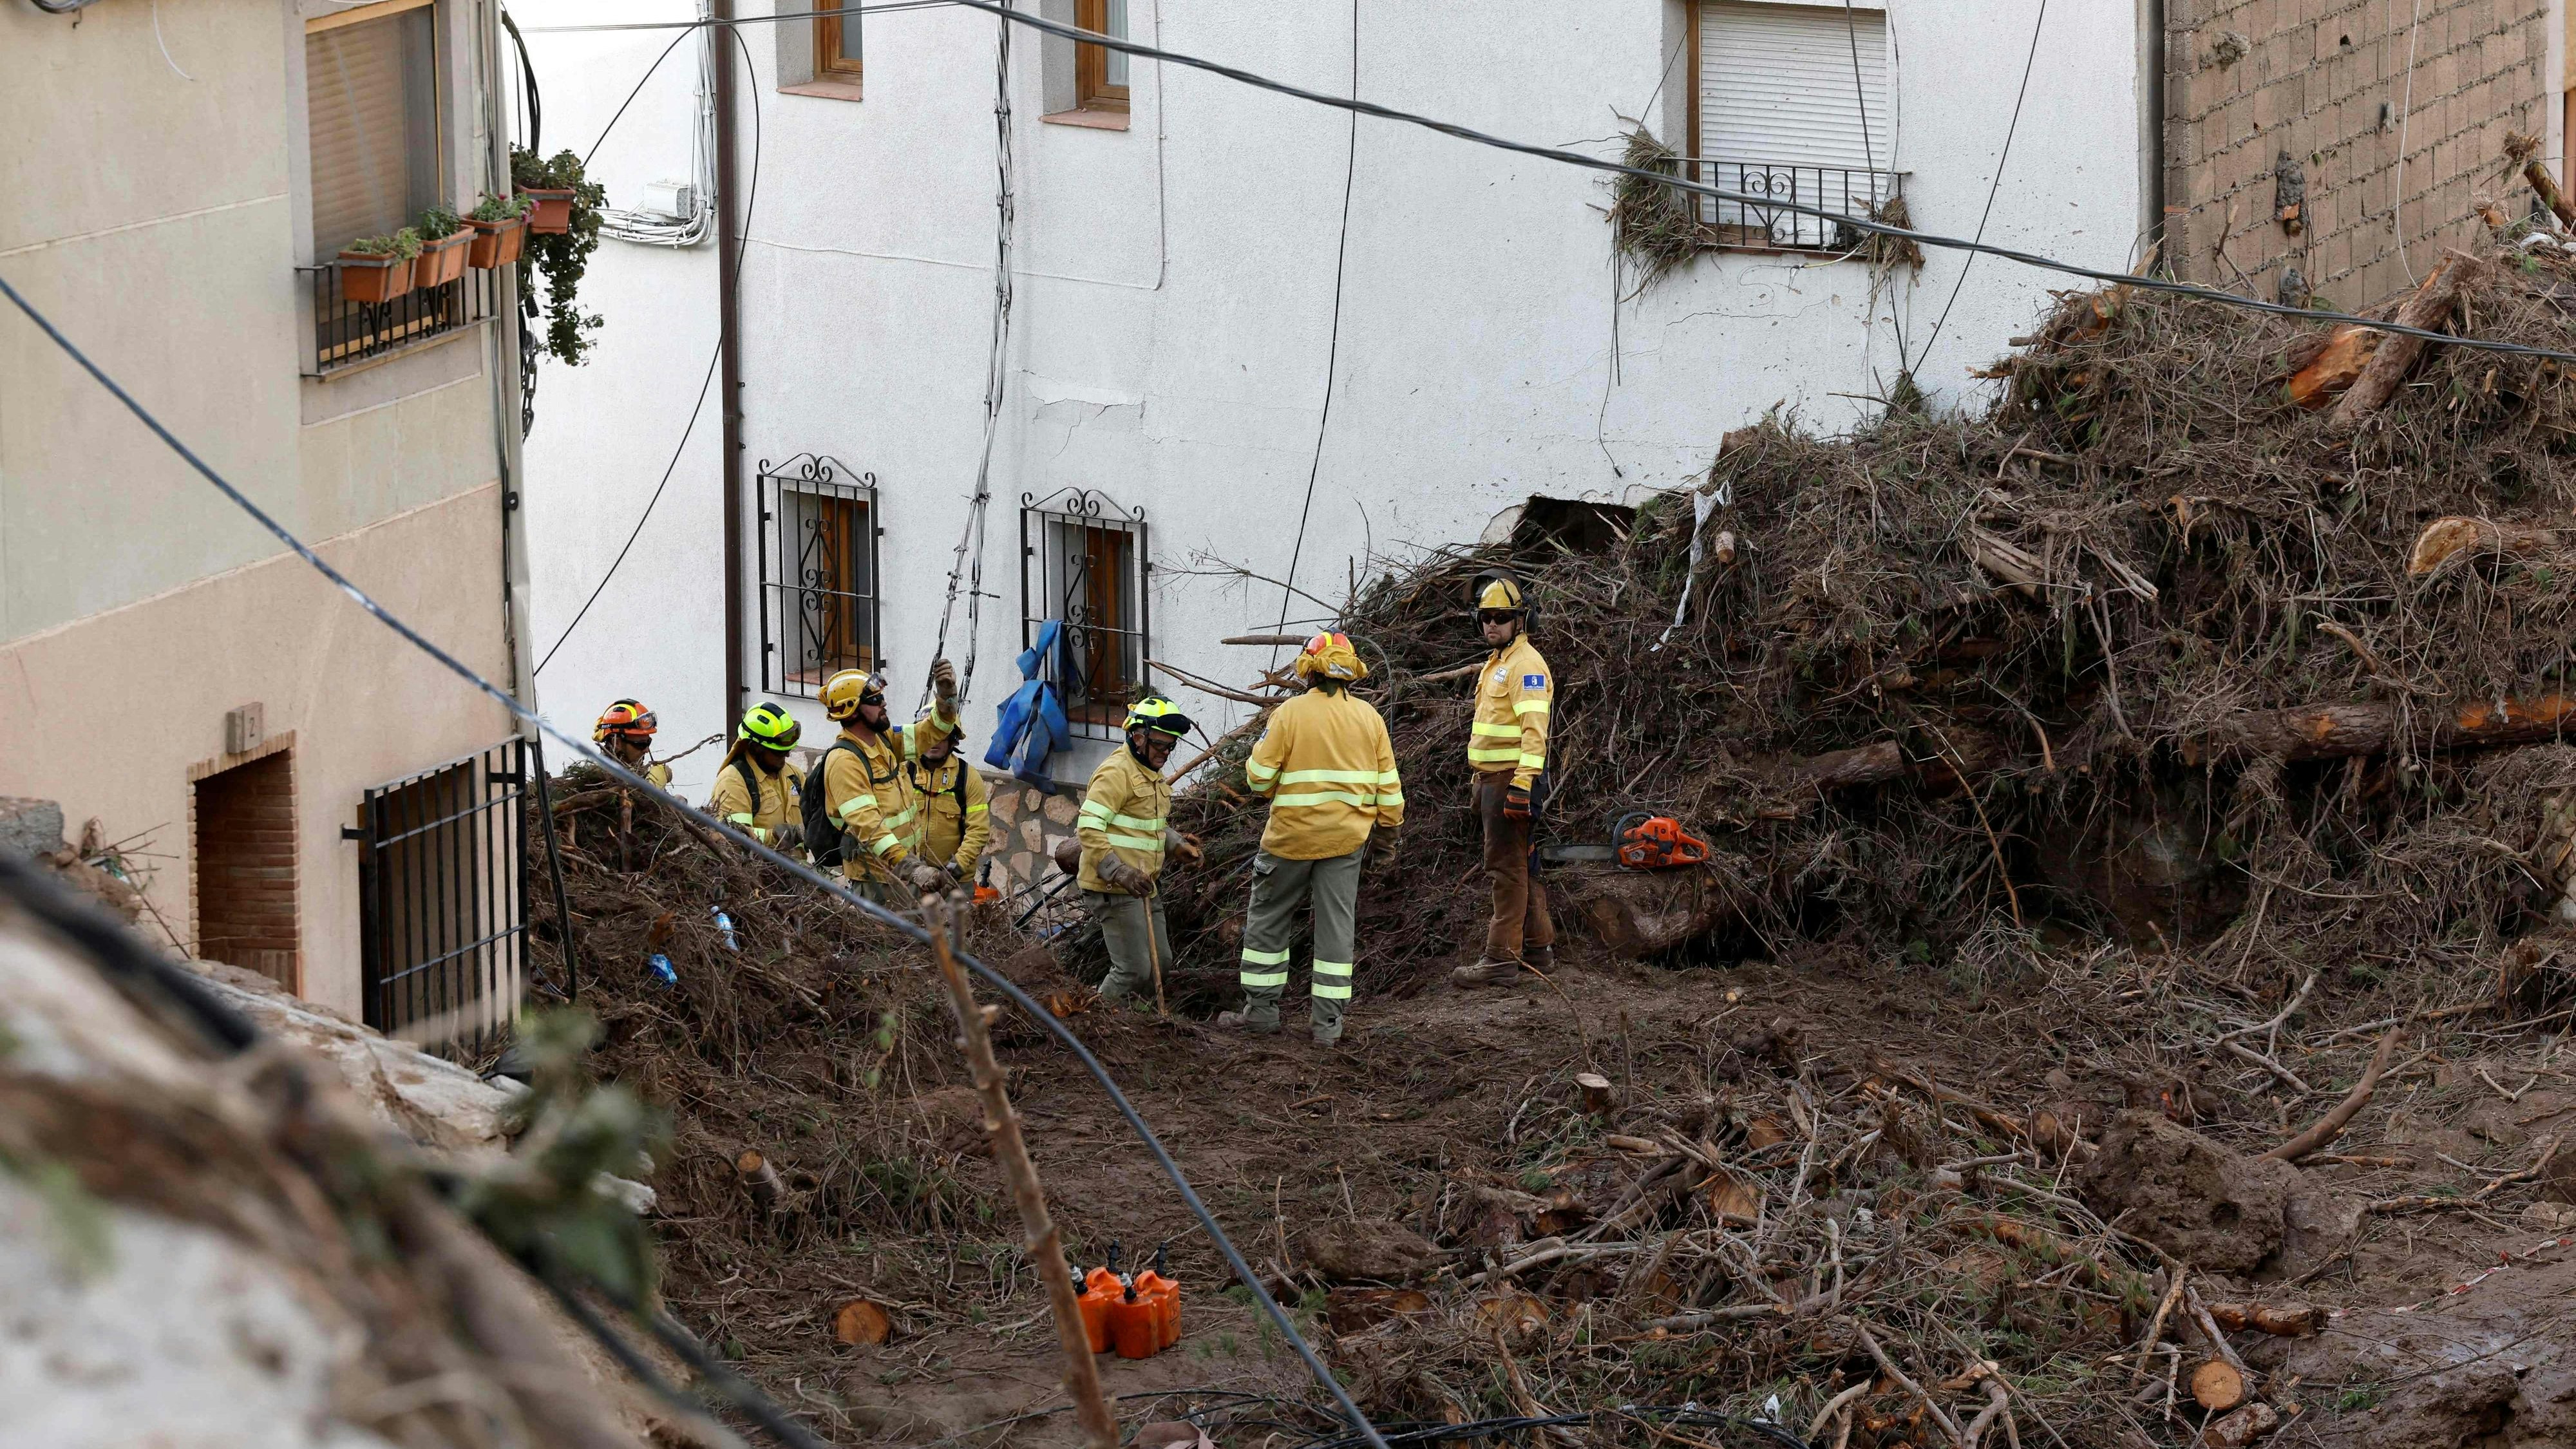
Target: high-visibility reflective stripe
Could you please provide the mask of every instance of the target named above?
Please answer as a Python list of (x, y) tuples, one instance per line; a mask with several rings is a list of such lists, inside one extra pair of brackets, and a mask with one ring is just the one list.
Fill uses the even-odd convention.
[(1372, 770), (1303, 770), (1290, 772), (1281, 777), (1281, 784), (1293, 784), (1315, 782), (1373, 784), (1381, 780), (1380, 774)]
[(1241, 952), (1241, 960), (1250, 963), (1264, 965), (1279, 965), (1287, 963), (1290, 958), (1290, 952), (1286, 950), (1271, 952), (1258, 951), (1247, 947)]
[(1310, 993), (1313, 998), (1332, 1000), (1350, 1000), (1354, 991), (1347, 975), (1337, 977), (1329, 975), (1322, 969), (1322, 964), (1318, 963), (1310, 984)]
[(1105, 838), (1112, 846), (1158, 855), (1162, 852), (1163, 842), (1159, 836), (1150, 838), (1108, 833)]
[(1477, 721), (1472, 724), (1471, 731), (1474, 735), (1516, 739), (1521, 735), (1521, 728), (1515, 723), (1491, 723)]
[(1140, 832), (1158, 833), (1166, 827), (1168, 817), (1142, 818), (1112, 812), (1108, 817), (1108, 823), (1114, 826)]
[(1383, 793), (1378, 796), (1376, 804), (1382, 809), (1389, 808), (1401, 808), (1404, 803), (1404, 798), (1401, 794), (1393, 793)]
[(965, 814), (970, 817), (977, 815), (987, 814), (990, 806), (986, 803), (977, 803), (967, 807)]
[(910, 822), (918, 813), (918, 806), (884, 818), (883, 823), (887, 829), (892, 830)]
[(1255, 783), (1267, 783), (1279, 773), (1277, 767), (1256, 760), (1247, 762), (1246, 768), (1247, 778)]
[(1526, 699), (1515, 703), (1514, 710), (1516, 714), (1547, 713), (1550, 709), (1550, 703), (1544, 700)]
[(1384, 789), (1393, 789), (1400, 786), (1400, 777), (1398, 771), (1390, 770), (1378, 774), (1377, 783)]
[(756, 816), (749, 812), (739, 812), (726, 817), (728, 823), (744, 827), (749, 827), (755, 822)]
[(1086, 801), (1080, 808), (1079, 813), (1083, 815), (1094, 815), (1105, 820), (1110, 813), (1106, 804), (1098, 801)]
[(1513, 763), (1523, 758), (1518, 748), (1494, 749), (1471, 749), (1467, 752), (1471, 763)]
[(1343, 977), (1347, 978), (1353, 974), (1355, 964), (1347, 962), (1335, 962), (1317, 959), (1312, 962), (1312, 969), (1316, 974)]
[(1307, 792), (1277, 795), (1273, 801), (1274, 807), (1283, 808), (1339, 804), (1361, 807), (1375, 806), (1380, 798), (1374, 794), (1363, 795), (1330, 791), (1324, 792)]
[(759, 842), (765, 844), (770, 843), (771, 833), (767, 828), (754, 826), (749, 829), (749, 833)]
[(890, 834), (880, 836), (873, 846), (873, 853), (881, 857), (900, 848), (902, 844), (897, 838)]
[(1240, 984), (1247, 988), (1281, 988), (1287, 985), (1289, 973), (1283, 970), (1276, 972), (1257, 972), (1245, 971), (1239, 974)]
[(1533, 769), (1543, 769), (1545, 765), (1545, 758), (1543, 754), (1535, 754), (1523, 753), (1518, 758), (1518, 763), (1522, 768)]
[(852, 819), (863, 807), (873, 803), (873, 797), (866, 795), (855, 795), (838, 807), (837, 814), (845, 821)]

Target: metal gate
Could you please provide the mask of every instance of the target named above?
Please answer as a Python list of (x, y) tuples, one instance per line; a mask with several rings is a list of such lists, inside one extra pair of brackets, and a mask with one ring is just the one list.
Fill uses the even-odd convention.
[(521, 998), (527, 931), (525, 809), (529, 756), (525, 741), (513, 739), (454, 761), (365, 791), (359, 827), (345, 833), (360, 844), (363, 1006), (366, 1025), (426, 1046), (481, 1046), (515, 1017)]

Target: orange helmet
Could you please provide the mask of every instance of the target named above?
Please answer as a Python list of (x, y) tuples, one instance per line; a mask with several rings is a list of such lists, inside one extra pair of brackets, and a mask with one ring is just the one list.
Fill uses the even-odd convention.
[(1306, 644), (1294, 662), (1293, 671), (1300, 678), (1317, 676), (1346, 683), (1365, 677), (1368, 671), (1348, 636), (1337, 631), (1326, 631), (1313, 636)]
[(606, 708), (596, 721), (593, 735), (594, 743), (605, 746), (612, 737), (621, 738), (631, 743), (649, 745), (658, 728), (657, 719), (653, 712), (639, 701), (632, 699), (619, 699)]

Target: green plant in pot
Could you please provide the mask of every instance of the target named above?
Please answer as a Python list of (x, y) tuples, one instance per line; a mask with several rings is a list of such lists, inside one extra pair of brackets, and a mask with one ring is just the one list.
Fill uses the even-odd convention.
[[(534, 198), (531, 223), (520, 260), (520, 294), (523, 313), (531, 323), (544, 316), (541, 348), (568, 365), (583, 363), (601, 317), (581, 311), (577, 294), (590, 257), (600, 243), (600, 211), (605, 201), (605, 188), (585, 177), (580, 158), (568, 149), (542, 161), (527, 150), (513, 148), (513, 181), (519, 192)], [(550, 232), (543, 222), (550, 192), (568, 193), (563, 228)], [(534, 281), (541, 275), (545, 284), (542, 311)]]
[(467, 249), (473, 238), (454, 210), (443, 205), (436, 205), (425, 211), (415, 224), (422, 243), (414, 271), (414, 286), (421, 289), (443, 285), (460, 277), (466, 265)]
[(507, 196), (486, 195), (462, 221), (473, 234), (466, 264), (475, 269), (492, 269), (515, 263), (520, 257), (527, 234), (528, 198), (515, 192)]
[(348, 301), (373, 304), (386, 303), (411, 291), (414, 283), (415, 263), (422, 250), (421, 237), (408, 226), (390, 235), (361, 238), (342, 248), (337, 256), (341, 294)]

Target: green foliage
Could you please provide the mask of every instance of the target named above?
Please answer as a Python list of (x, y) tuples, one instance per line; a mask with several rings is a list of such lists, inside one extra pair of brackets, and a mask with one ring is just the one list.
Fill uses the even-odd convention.
[(64, 1264), (76, 1278), (89, 1278), (113, 1265), (113, 1256), (107, 1207), (89, 1192), (72, 1166), (47, 1157), (23, 1158), (0, 1149), (0, 1172), (21, 1180), (45, 1208), (62, 1249)]
[(523, 194), (514, 192), (507, 196), (496, 196), (486, 193), (469, 214), (471, 220), (483, 222), (500, 222), (524, 215), (530, 208), (530, 199)]
[(388, 236), (364, 237), (351, 242), (341, 250), (345, 253), (357, 256), (392, 256), (406, 259), (417, 258), (422, 248), (422, 236), (415, 228), (405, 227)]
[(463, 229), (459, 215), (451, 208), (439, 203), (426, 209), (419, 217), (415, 228), (423, 241), (437, 241), (451, 236)]
[(542, 314), (534, 279), (542, 274), (544, 285), (542, 349), (570, 366), (584, 363), (595, 331), (604, 319), (579, 309), (578, 292), (590, 257), (599, 245), (600, 209), (605, 203), (605, 187), (586, 178), (580, 158), (568, 149), (542, 160), (523, 148), (512, 148), (512, 181), (521, 188), (572, 190), (569, 232), (528, 236), (519, 265), (522, 311), (532, 324)]

